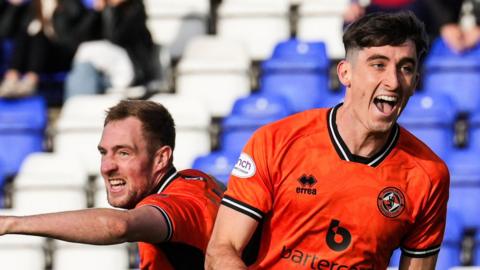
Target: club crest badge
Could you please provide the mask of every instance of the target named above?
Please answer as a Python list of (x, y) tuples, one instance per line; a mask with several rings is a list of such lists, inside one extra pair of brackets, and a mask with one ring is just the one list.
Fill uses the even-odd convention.
[(403, 194), (399, 189), (392, 187), (387, 187), (380, 192), (377, 199), (377, 203), (379, 211), (385, 216), (390, 218), (394, 218), (400, 215), (403, 211), (405, 207), (405, 198)]

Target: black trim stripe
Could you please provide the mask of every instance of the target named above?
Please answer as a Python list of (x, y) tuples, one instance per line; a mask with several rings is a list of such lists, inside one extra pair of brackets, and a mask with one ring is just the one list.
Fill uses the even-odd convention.
[(232, 198), (232, 197), (225, 195), (222, 200), (221, 204), (231, 208), (248, 216), (260, 222), (264, 217), (265, 216), (263, 212), (256, 208), (244, 203)]
[(170, 183), (179, 176), (175, 167), (172, 167), (165, 175), (161, 181), (159, 182), (161, 183), (159, 188), (157, 192), (157, 194), (163, 192)]
[(348, 148), (346, 144), (341, 137), (336, 124), (336, 114), (338, 110), (344, 103), (340, 103), (328, 111), (327, 116), (328, 129), (331, 140), (334, 147), (337, 153), (341, 159), (351, 162), (355, 162), (364, 164), (369, 166), (374, 167), (378, 166), (388, 155), (393, 149), (398, 141), (400, 130), (398, 124), (395, 124), (392, 130), (389, 135), (387, 142), (378, 153), (373, 156), (369, 158), (364, 157), (352, 154)]
[(173, 226), (171, 220), (168, 215), (163, 208), (160, 207), (155, 205), (149, 205), (155, 207), (156, 209), (160, 211), (160, 212), (164, 217), (166, 221), (167, 225), (167, 235), (164, 241), (169, 241), (173, 236)]
[(439, 253), (441, 246), (439, 245), (437, 246), (435, 246), (428, 249), (422, 250), (417, 250), (407, 249), (402, 247), (401, 249), (403, 254), (406, 256), (416, 258), (422, 258), (432, 256), (438, 253)]

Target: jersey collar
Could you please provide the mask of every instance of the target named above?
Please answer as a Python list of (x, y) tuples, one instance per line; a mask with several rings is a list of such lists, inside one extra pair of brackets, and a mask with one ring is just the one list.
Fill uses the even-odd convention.
[(399, 128), (398, 124), (395, 124), (391, 133), (386, 143), (380, 151), (372, 157), (368, 158), (352, 154), (341, 137), (338, 130), (335, 119), (339, 107), (340, 107), (344, 104), (341, 103), (336, 106), (328, 111), (327, 115), (328, 129), (329, 133), (332, 143), (335, 148), (337, 153), (341, 159), (347, 161), (361, 163), (373, 167), (377, 166), (385, 159), (395, 146), (398, 140), (399, 134)]
[(178, 174), (178, 173), (175, 167), (173, 166), (172, 166), (163, 177), (163, 178), (160, 182), (160, 186), (157, 192), (156, 193), (158, 194), (164, 191), (169, 184), (175, 179), (177, 178)]

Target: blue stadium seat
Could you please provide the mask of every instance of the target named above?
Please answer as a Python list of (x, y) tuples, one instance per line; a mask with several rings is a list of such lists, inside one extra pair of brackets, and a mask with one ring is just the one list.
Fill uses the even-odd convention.
[(0, 162), (4, 163), (6, 175), (12, 176), (17, 173), (24, 158), (29, 154), (33, 152), (43, 151), (44, 134), (47, 121), (47, 109), (44, 99), (37, 96), (20, 99), (0, 99), (0, 150)]
[(480, 231), (477, 230), (475, 237), (475, 247), (474, 256), (473, 260), (474, 260), (473, 264), (476, 266), (480, 266)]
[(238, 159), (238, 155), (231, 152), (219, 151), (215, 151), (207, 155), (201, 156), (195, 159), (192, 167), (203, 171), (213, 176), (218, 180), (226, 185), (229, 179), (230, 174), (234, 166)]
[(293, 112), (289, 104), (283, 97), (276, 95), (270, 95), (262, 93), (256, 93), (236, 101), (231, 114), (224, 118), (222, 125), (222, 131), (220, 145), (223, 150), (233, 152), (238, 155), (245, 144), (256, 129), (266, 124), (280, 119), (289, 115)]
[(480, 209), (478, 206), (478, 198), (480, 194), (480, 152), (478, 149), (468, 148), (466, 149), (457, 150), (451, 153), (447, 162), (450, 172), (451, 178), (451, 182), (449, 204), (449, 209), (457, 212), (461, 215), (463, 220), (468, 228), (475, 228), (480, 229)]
[(457, 108), (462, 111), (467, 112), (471, 112), (480, 106), (480, 92), (478, 87), (480, 84), (480, 45), (466, 52), (462, 53), (456, 53), (449, 49), (442, 39), (437, 39), (433, 44), (430, 52), (425, 61), (423, 79), (424, 90), (428, 92), (440, 92), (451, 96), (454, 101)]
[(474, 148), (480, 149), (480, 107), (479, 107), (476, 112), (473, 113), (470, 118), (470, 127), (469, 131), (470, 135), (470, 146)]
[(330, 108), (335, 106), (340, 103), (344, 102), (345, 93), (346, 89), (342, 86), (339, 90), (338, 92), (330, 92), (326, 97), (322, 97), (320, 101), (319, 102), (317, 107), (322, 108)]
[(329, 93), (328, 79), (330, 63), (326, 53), (325, 44), (322, 42), (303, 42), (295, 39), (291, 39), (284, 42), (279, 43), (275, 48), (271, 58), (263, 62), (261, 66), (260, 83), (260, 91), (273, 94), (279, 94), (287, 98), (296, 112), (314, 108), (319, 100)]
[(399, 123), (425, 143), (438, 155), (443, 158), (446, 158), (448, 154), (453, 147), (453, 133), (454, 121), (456, 113), (453, 103), (449, 97), (440, 93), (417, 93), (411, 97), (409, 102), (399, 119)]

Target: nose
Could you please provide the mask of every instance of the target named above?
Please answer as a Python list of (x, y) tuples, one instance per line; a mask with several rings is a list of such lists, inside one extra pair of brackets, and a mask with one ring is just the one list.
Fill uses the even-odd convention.
[(384, 84), (386, 89), (389, 90), (394, 90), (398, 88), (400, 83), (400, 72), (395, 68), (391, 68), (385, 73)]
[(117, 170), (118, 167), (116, 163), (113, 158), (112, 158), (107, 155), (103, 155), (101, 161), (101, 171), (102, 175), (110, 176), (108, 175), (110, 175)]

